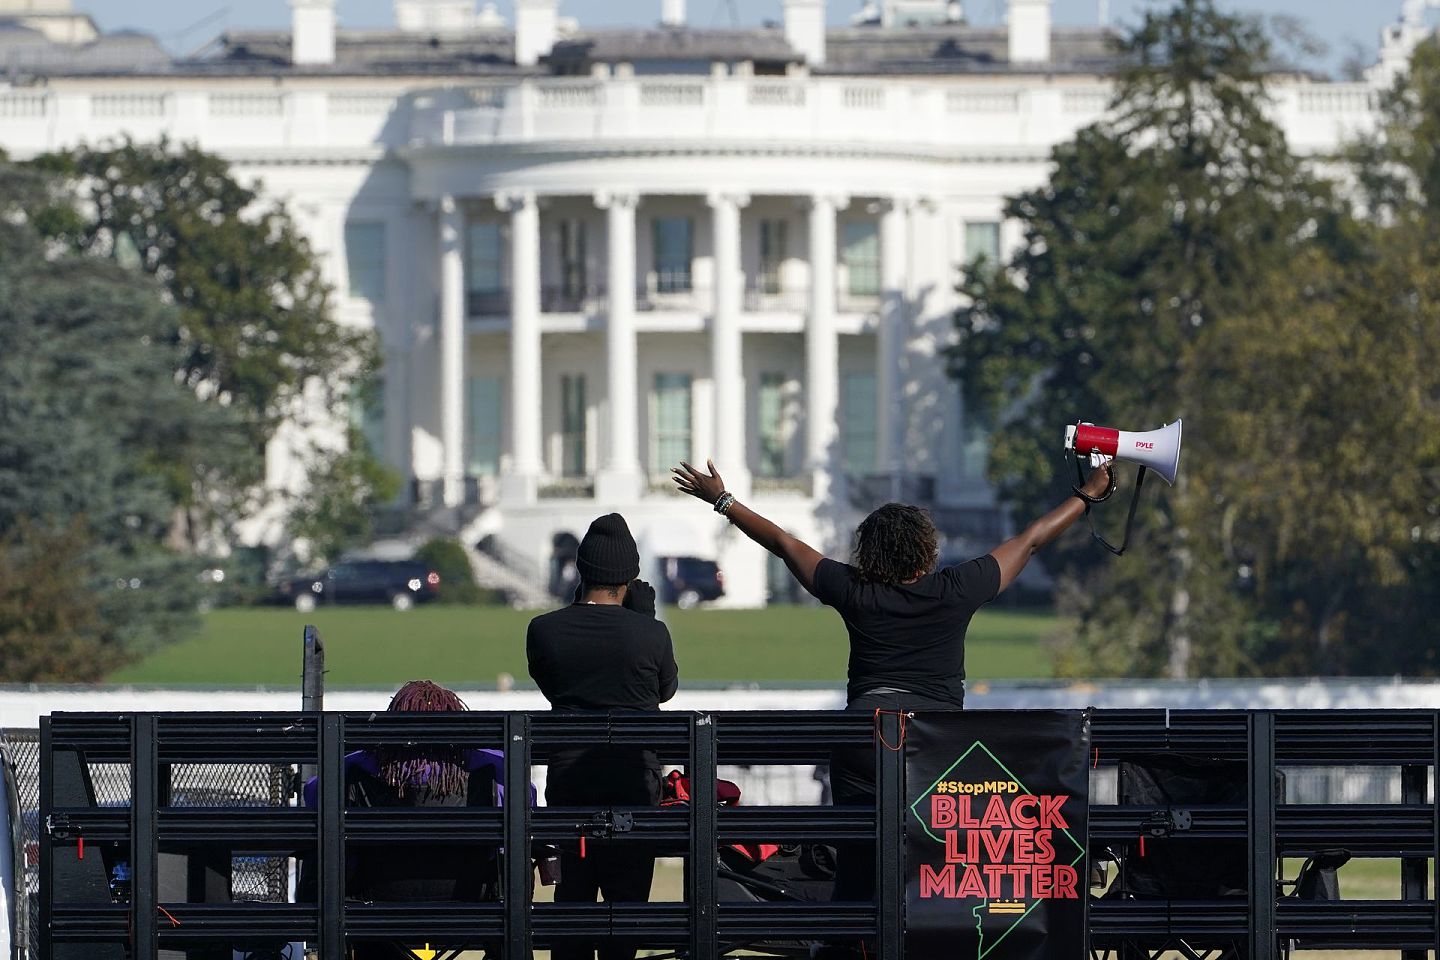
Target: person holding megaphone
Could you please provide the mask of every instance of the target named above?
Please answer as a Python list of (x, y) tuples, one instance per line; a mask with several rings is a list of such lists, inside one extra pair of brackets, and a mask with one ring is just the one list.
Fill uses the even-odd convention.
[[(678, 489), (709, 504), (748, 537), (782, 560), (806, 591), (840, 614), (849, 634), (847, 709), (868, 712), (963, 708), (966, 632), (974, 612), (1006, 590), (1037, 552), (1058, 538), (1111, 490), (1112, 468), (1107, 458), (1067, 500), (986, 555), (936, 571), (939, 536), (927, 512), (915, 506), (890, 502), (873, 511), (857, 528), (850, 563), (829, 559), (729, 494), (712, 460), (703, 471), (683, 462), (672, 470)], [(875, 797), (873, 748), (836, 750), (831, 771), (834, 802), (840, 805), (872, 805)], [(834, 900), (864, 900), (873, 897), (874, 869), (873, 848), (840, 851)]]

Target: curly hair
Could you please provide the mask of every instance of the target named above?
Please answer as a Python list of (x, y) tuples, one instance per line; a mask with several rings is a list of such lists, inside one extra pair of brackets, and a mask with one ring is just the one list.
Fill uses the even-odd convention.
[[(395, 789), (400, 797), (404, 798), (407, 788), (423, 783), (442, 796), (452, 796), (466, 792), (468, 780), (463, 749), (453, 744), (406, 744), (381, 746), (376, 750), (381, 779)], [(405, 684), (396, 692), (387, 708), (388, 712), (452, 712), (467, 711), (468, 707), (460, 697), (452, 691), (429, 680), (415, 680)]]
[(938, 534), (926, 510), (914, 506), (891, 502), (876, 509), (860, 524), (856, 532), (851, 563), (865, 580), (878, 583), (898, 584), (930, 571), (938, 560)]

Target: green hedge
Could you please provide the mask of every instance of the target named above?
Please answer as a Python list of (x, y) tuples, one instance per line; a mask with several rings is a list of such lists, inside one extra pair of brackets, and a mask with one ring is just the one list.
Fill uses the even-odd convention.
[(438, 602), (448, 604), (474, 604), (500, 602), (495, 592), (483, 589), (475, 583), (471, 563), (461, 544), (457, 540), (449, 538), (436, 538), (427, 542), (416, 551), (415, 559), (425, 563), (437, 572), (441, 578)]

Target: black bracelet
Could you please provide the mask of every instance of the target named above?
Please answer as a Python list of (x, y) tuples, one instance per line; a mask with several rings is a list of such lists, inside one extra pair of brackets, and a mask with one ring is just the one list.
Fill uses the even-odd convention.
[(728, 511), (736, 501), (736, 497), (727, 491), (721, 494), (715, 502), (714, 507), (715, 512), (724, 515), (728, 515)]

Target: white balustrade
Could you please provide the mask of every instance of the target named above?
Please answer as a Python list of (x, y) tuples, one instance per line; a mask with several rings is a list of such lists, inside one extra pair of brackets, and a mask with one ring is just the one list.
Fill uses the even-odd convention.
[(394, 93), (375, 92), (352, 92), (350, 93), (330, 93), (328, 99), (330, 113), (339, 116), (384, 116), (394, 112), (400, 100)]
[(127, 93), (123, 94), (93, 94), (89, 99), (92, 116), (98, 118), (158, 118), (166, 115), (168, 99), (166, 94)]
[(0, 118), (11, 119), (42, 119), (47, 113), (47, 97), (40, 93), (11, 93), (9, 94), (0, 94)]
[(640, 84), (640, 103), (642, 107), (683, 108), (699, 108), (705, 105), (705, 87), (702, 83), (689, 82), (645, 81)]
[(223, 94), (211, 94), (209, 98), (209, 111), (211, 116), (225, 118), (279, 117), (284, 113), (285, 98), (282, 94), (266, 93), (225, 93)]
[(1021, 108), (1022, 93), (1018, 91), (999, 91), (952, 89), (946, 93), (946, 106), (948, 111), (954, 113), (987, 113), (1010, 114), (1018, 113)]
[(1376, 93), (1372, 88), (1359, 84), (1336, 85), (1297, 89), (1297, 105), (1300, 112), (1315, 114), (1368, 114), (1376, 108)]
[[(952, 79), (898, 78), (884, 81), (837, 77), (650, 77), (619, 76), (495, 81), (408, 93), (386, 89), (160, 90), (153, 86), (90, 93), (82, 89), (46, 90), (0, 86), (0, 120), (7, 121), (3, 145), (17, 157), (130, 134), (143, 140), (161, 136), (213, 144), (219, 149), (291, 149), (418, 145), (477, 145), (531, 141), (573, 143), (636, 139), (716, 142), (801, 140), (812, 142), (970, 150), (992, 148), (1046, 150), (1104, 114), (1110, 91), (1105, 85), (1019, 87)], [(1298, 151), (1328, 154), (1374, 125), (1377, 92), (1363, 84), (1297, 83), (1272, 87), (1271, 111)]]
[(849, 109), (868, 110), (882, 110), (885, 104), (885, 87), (878, 85), (867, 85), (863, 86), (849, 85), (844, 88), (843, 99), (844, 106)]
[(1096, 114), (1103, 113), (1108, 107), (1112, 91), (1104, 86), (1088, 89), (1065, 90), (1062, 94), (1062, 109), (1065, 113)]
[(748, 103), (753, 107), (805, 107), (807, 86), (799, 83), (785, 81), (752, 81), (749, 86)]

